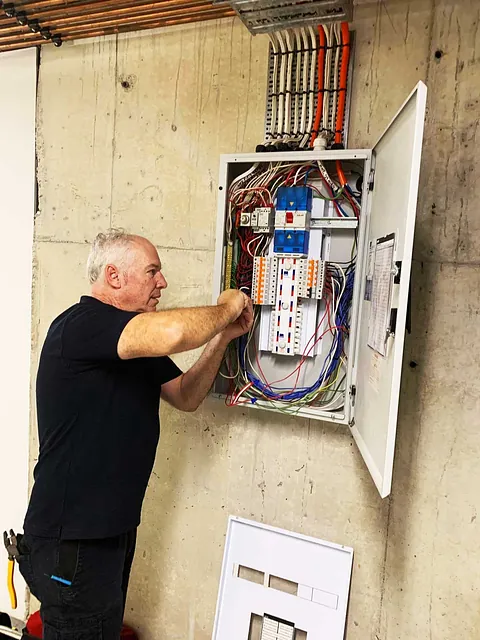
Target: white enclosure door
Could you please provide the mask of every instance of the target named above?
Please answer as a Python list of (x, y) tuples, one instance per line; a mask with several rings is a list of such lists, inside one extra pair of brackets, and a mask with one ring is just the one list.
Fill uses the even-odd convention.
[(374, 148), (374, 185), (371, 194), (370, 213), (364, 259), (364, 280), (361, 299), (356, 380), (357, 388), (352, 433), (382, 498), (390, 494), (391, 487), (402, 364), (418, 189), (427, 90), (423, 83), (419, 83)]

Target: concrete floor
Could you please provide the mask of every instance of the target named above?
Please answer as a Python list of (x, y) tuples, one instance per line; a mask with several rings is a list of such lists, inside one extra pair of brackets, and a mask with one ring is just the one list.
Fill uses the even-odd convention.
[[(480, 335), (479, 192), (480, 168), (476, 149), (480, 93), (480, 12), (476, 1), (416, 0), (358, 2), (355, 20), (356, 42), (350, 146), (371, 146), (419, 78), (429, 84), (429, 99), (413, 271), (413, 335), (407, 339), (396, 460), (392, 497), (382, 502), (347, 432), (316, 422), (226, 408), (210, 400), (194, 415), (183, 415), (167, 407), (162, 407), (162, 440), (146, 501), (127, 614), (145, 640), (207, 640), (211, 635), (227, 518), (232, 513), (355, 547), (356, 552), (347, 637), (351, 640), (473, 640), (480, 637), (480, 569), (477, 508), (480, 479), (480, 385), (476, 363)], [(83, 274), (88, 244), (96, 232), (111, 225), (124, 226), (150, 237), (159, 247), (170, 286), (164, 300), (168, 306), (209, 304), (213, 258), (218, 155), (225, 152), (251, 151), (262, 137), (265, 97), (267, 38), (252, 38), (238, 22), (229, 20), (102, 42), (42, 48), (38, 109), (39, 211), (37, 219), (34, 303), (34, 367), (49, 321), (87, 289)], [(179, 358), (184, 366), (193, 361), (194, 353)]]

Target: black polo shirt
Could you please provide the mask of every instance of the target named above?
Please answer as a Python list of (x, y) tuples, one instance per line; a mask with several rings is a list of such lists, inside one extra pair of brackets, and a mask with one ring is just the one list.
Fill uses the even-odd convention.
[(32, 535), (70, 539), (94, 539), (115, 536), (133, 529), (139, 525), (143, 499), (153, 465), (160, 432), (159, 409), (161, 385), (182, 374), (169, 357), (120, 360), (117, 351), (118, 340), (124, 328), (137, 313), (122, 311), (86, 295), (75, 305), (59, 316), (50, 327), (42, 350), (37, 379), (37, 410), (40, 450), (39, 459), (34, 472), (35, 481), (24, 526), (25, 532)]

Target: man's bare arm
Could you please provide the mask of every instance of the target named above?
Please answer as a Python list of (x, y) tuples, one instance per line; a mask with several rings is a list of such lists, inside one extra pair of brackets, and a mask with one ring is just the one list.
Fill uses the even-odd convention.
[(204, 345), (239, 317), (248, 302), (248, 298), (242, 293), (236, 290), (228, 290), (221, 295), (217, 305), (204, 307), (179, 309), (141, 314), (137, 315), (127, 324), (120, 337), (118, 344), (118, 354), (121, 359), (130, 359), (142, 357), (158, 357), (187, 351)]
[(247, 332), (253, 324), (253, 312), (251, 300), (237, 320), (216, 336), (209, 342), (200, 358), (189, 370), (178, 377), (162, 385), (162, 398), (178, 409), (185, 411), (195, 411), (200, 405), (208, 393), (216, 377), (225, 351), (230, 341)]

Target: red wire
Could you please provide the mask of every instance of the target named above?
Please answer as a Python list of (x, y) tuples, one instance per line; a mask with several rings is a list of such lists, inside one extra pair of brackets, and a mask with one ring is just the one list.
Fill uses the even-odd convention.
[[(301, 367), (304, 365), (309, 354), (324, 336), (335, 329), (340, 330), (344, 330), (344, 328), (339, 326), (331, 326), (330, 301), (326, 300), (326, 309), (321, 319), (316, 328), (315, 332), (308, 342), (304, 350), (301, 361), (293, 371), (283, 378), (273, 381), (269, 383), (262, 369), (257, 350), (256, 353), (256, 362), (262, 376), (265, 384), (274, 394), (274, 399), (280, 399), (287, 395), (296, 391), (299, 379)], [(296, 379), (293, 388), (284, 390), (282, 393), (278, 394), (274, 393), (272, 386), (273, 385), (284, 381), (296, 373), (297, 373)], [(307, 346), (323, 323), (327, 312), (328, 316), (329, 328), (324, 331), (315, 341), (310, 348), (306, 351)], [(263, 396), (272, 399), (272, 398), (262, 393)]]
[(331, 200), (333, 203), (339, 217), (344, 217), (341, 212), (335, 199), (333, 199), (334, 194), (333, 193), (330, 186), (321, 173), (320, 172), (320, 176), (326, 187), (329, 195), (332, 200)]

